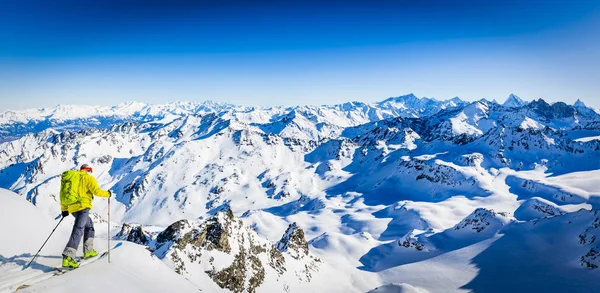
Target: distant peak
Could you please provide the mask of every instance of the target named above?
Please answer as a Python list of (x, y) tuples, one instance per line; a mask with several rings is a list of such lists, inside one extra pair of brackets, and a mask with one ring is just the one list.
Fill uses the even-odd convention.
[(536, 104), (545, 105), (549, 106), (549, 105), (544, 99), (540, 98), (538, 100), (534, 100), (532, 103), (532, 104)]
[(412, 93), (408, 93), (410, 94), (406, 94), (399, 97), (412, 98), (417, 98), (417, 96)]
[(584, 102), (583, 103), (580, 99), (576, 99), (578, 100), (573, 104), (574, 107), (579, 108), (587, 108), (587, 107)]
[(455, 97), (449, 100), (452, 102), (457, 103), (461, 103), (463, 102), (458, 96), (456, 97)]
[(516, 95), (511, 93), (504, 103), (503, 106), (506, 107), (520, 107), (526, 104), (526, 102)]
[(400, 101), (413, 100), (418, 99), (416, 100), (420, 99), (412, 93), (408, 93), (410, 94), (407, 94), (395, 97), (391, 97), (385, 100), (386, 101)]

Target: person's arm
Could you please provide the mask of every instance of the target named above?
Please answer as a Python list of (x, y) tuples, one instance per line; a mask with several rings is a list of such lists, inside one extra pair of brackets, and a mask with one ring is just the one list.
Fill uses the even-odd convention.
[(61, 205), (61, 213), (62, 217), (65, 217), (69, 215), (68, 208), (68, 206), (63, 204), (61, 200), (60, 207)]
[(101, 197), (110, 197), (111, 194), (108, 191), (100, 189), (95, 178), (89, 174), (87, 182), (87, 189), (94, 195)]

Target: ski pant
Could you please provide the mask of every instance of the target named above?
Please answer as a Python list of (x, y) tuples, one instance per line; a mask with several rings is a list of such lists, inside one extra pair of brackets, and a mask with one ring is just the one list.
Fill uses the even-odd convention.
[(63, 252), (63, 256), (68, 256), (74, 258), (82, 238), (83, 236), (83, 246), (84, 254), (93, 250), (93, 242), (95, 233), (92, 220), (89, 216), (89, 209), (84, 209), (84, 210), (71, 214), (75, 217), (75, 221), (70, 238)]

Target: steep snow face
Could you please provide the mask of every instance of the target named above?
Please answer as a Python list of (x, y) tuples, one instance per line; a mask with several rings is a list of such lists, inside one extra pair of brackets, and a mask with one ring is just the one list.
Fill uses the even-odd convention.
[(574, 109), (575, 108), (579, 115), (586, 116), (593, 116), (597, 115), (597, 113), (594, 109), (589, 107), (585, 105), (585, 103), (578, 99), (573, 105)]
[(504, 107), (511, 108), (517, 108), (526, 105), (527, 103), (517, 96), (513, 94), (510, 94), (509, 96), (503, 104)]
[(480, 122), (483, 123), (488, 117), (488, 105), (478, 102), (477, 102), (464, 108), (458, 115), (454, 117), (449, 119), (451, 126), (453, 136), (464, 134), (471, 135), (480, 135), (484, 132), (488, 130), (488, 125), (482, 125), (480, 130)]
[[(16, 198), (50, 220), (59, 213), (58, 196), (60, 172), (89, 162), (101, 187), (116, 194), (111, 204), (112, 238), (146, 246), (159, 263), (207, 291), (262, 292), (298, 291), (365, 292), (386, 285), (401, 283), (433, 292), (491, 289), (482, 283), (498, 284), (488, 276), (494, 267), (488, 264), (490, 258), (510, 272), (527, 265), (511, 252), (526, 250), (535, 257), (551, 258), (540, 238), (559, 244), (559, 248), (573, 252), (539, 265), (544, 269), (526, 286), (547, 286), (542, 276), (567, 274), (581, 281), (581, 291), (598, 285), (587, 269), (597, 267), (594, 219), (590, 210), (599, 206), (600, 141), (592, 138), (600, 135), (600, 116), (576, 110), (582, 105), (547, 104), (541, 100), (512, 108), (484, 100), (463, 104), (457, 99), (444, 102), (407, 96), (372, 104), (352, 102), (339, 105), (268, 108), (181, 104), (143, 116), (126, 116), (120, 121), (95, 117), (79, 121), (82, 129), (46, 128), (0, 144), (0, 187), (17, 192)], [(97, 197), (91, 214), (99, 232), (106, 224), (107, 202)], [(38, 247), (12, 250), (3, 246), (0, 254), (21, 255)], [(146, 105), (132, 104), (121, 107), (142, 111)], [(559, 229), (564, 241), (547, 234)], [(495, 255), (512, 259), (510, 264)], [(586, 243), (579, 244), (580, 234)], [(534, 243), (533, 248), (522, 243)]]

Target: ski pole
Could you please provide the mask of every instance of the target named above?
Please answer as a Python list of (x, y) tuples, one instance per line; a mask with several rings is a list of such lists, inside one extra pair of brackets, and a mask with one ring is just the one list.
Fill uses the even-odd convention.
[(61, 223), (63, 221), (64, 217), (62, 217), (56, 226), (52, 231), (46, 240), (35, 255), (31, 260), (24, 268), (24, 269), (28, 268), (35, 259), (39, 254), (47, 242), (58, 227)]
[(110, 260), (110, 205), (111, 199), (109, 196), (108, 201), (108, 233), (107, 237), (108, 249), (108, 263), (112, 262)]

